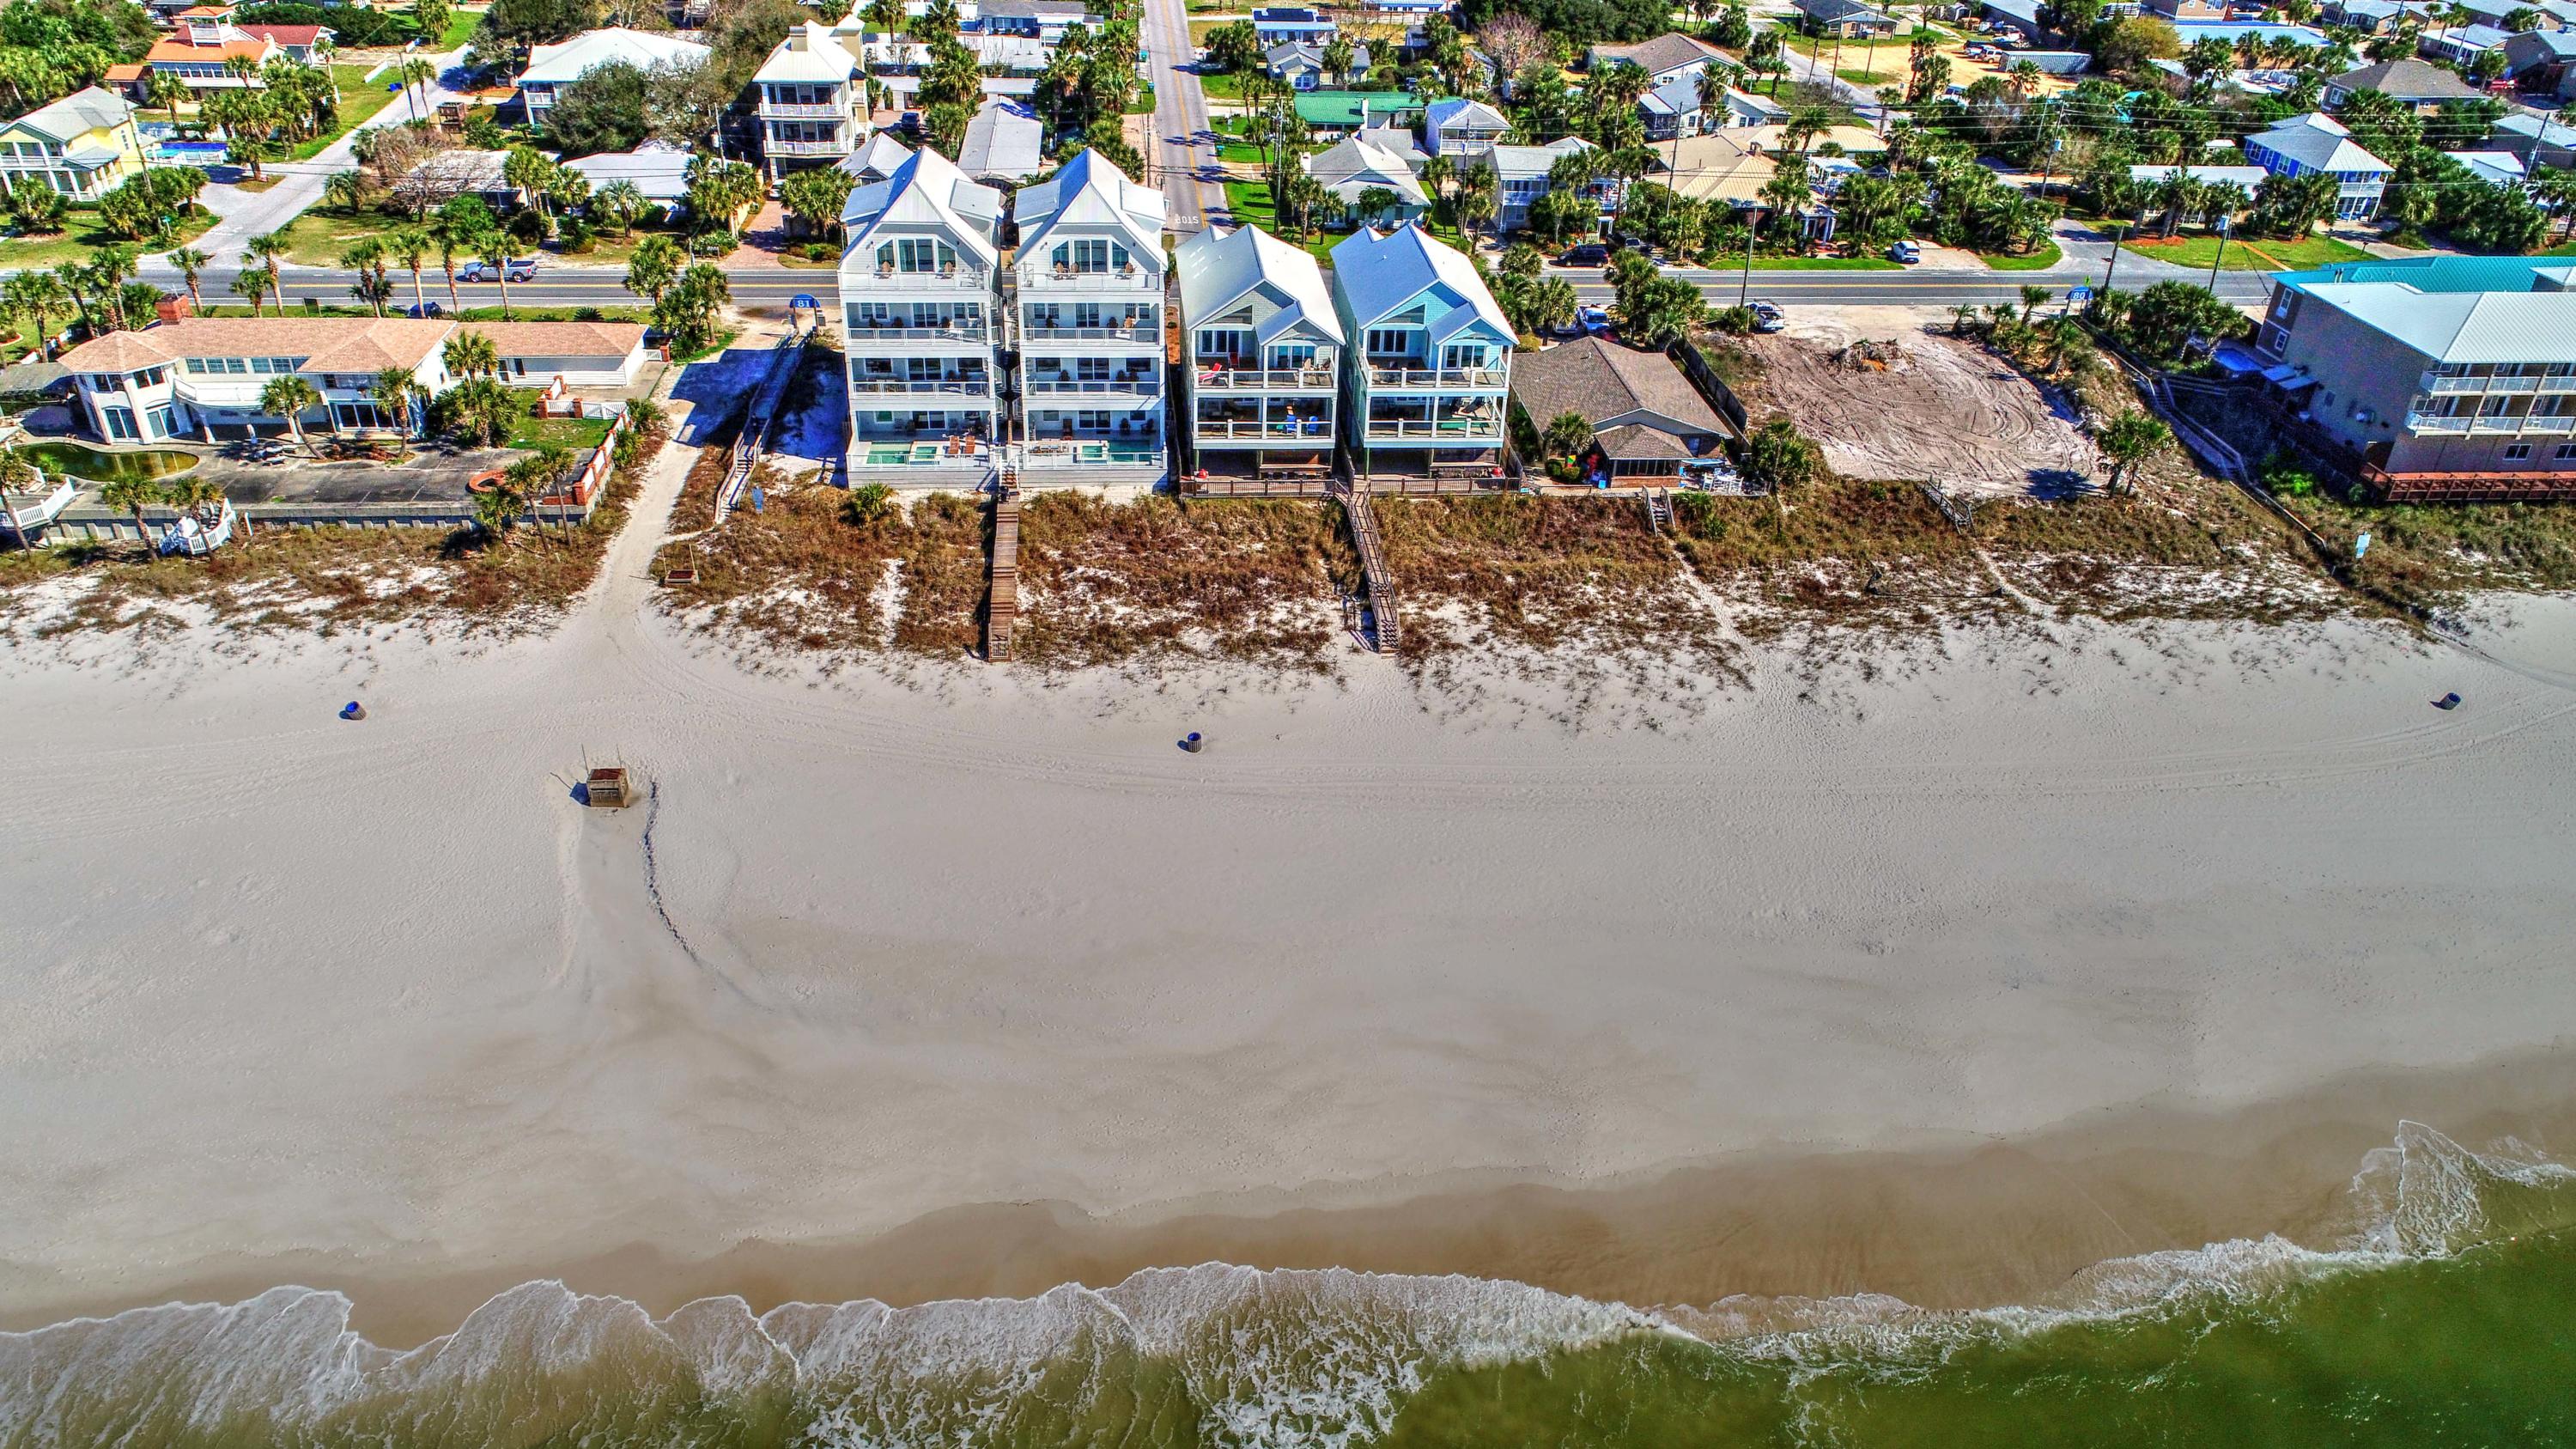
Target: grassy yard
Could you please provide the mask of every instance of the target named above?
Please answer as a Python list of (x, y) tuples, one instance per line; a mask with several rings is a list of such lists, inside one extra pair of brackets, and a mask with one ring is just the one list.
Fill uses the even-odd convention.
[(1978, 253), (1990, 270), (2001, 271), (2033, 271), (2044, 270), (2057, 266), (2063, 259), (2061, 248), (2051, 240), (2027, 255), (2016, 255), (1999, 252)]
[[(2295, 241), (2229, 238), (2221, 270), (2268, 271), (2314, 267), (2368, 258), (2369, 252), (2330, 237), (2315, 235)], [(2186, 267), (2207, 269), (2218, 254), (2219, 237), (2205, 235), (2178, 237), (2172, 242), (2134, 241), (2122, 244), (2131, 254)]]
[(1263, 158), (1261, 148), (1249, 142), (1229, 141), (1220, 143), (1218, 149), (1219, 160), (1223, 162), (1257, 166), (1262, 164)]
[(320, 153), (357, 125), (373, 117), (388, 104), (399, 99), (398, 93), (384, 89), (389, 82), (385, 77), (371, 83), (364, 78), (369, 67), (360, 65), (337, 65), (332, 68), (341, 96), (331, 129), (323, 136), (297, 145), (291, 153), (294, 160), (307, 160)]
[(1241, 100), (1241, 78), (1230, 73), (1206, 73), (1199, 77), (1202, 90), (1208, 98), (1235, 101)]
[(579, 455), (603, 443), (610, 426), (609, 420), (584, 418), (540, 418), (533, 413), (533, 396), (529, 408), (518, 420), (504, 444), (510, 448), (533, 451), (548, 447), (561, 447)]
[(109, 234), (101, 225), (95, 207), (73, 207), (67, 212), (63, 231), (54, 235), (10, 236), (0, 241), (0, 264), (15, 269), (47, 269), (64, 262), (87, 262), (95, 258), (98, 248), (116, 244), (131, 245), (142, 251), (157, 251), (194, 239), (216, 223), (214, 214), (201, 208), (193, 215), (183, 215), (166, 240), (152, 239), (136, 242)]
[(470, 41), (481, 19), (480, 13), (468, 13), (460, 11), (453, 14), (445, 31), (439, 39), (437, 48), (442, 52), (454, 50)]
[(293, 263), (324, 267), (338, 267), (340, 253), (355, 242), (382, 235), (403, 224), (397, 219), (372, 209), (348, 215), (319, 205), (306, 210), (282, 229), (288, 245), (287, 260)]
[(1756, 254), (1752, 270), (1758, 273), (1770, 271), (1904, 271), (1903, 265), (1881, 257), (1806, 257), (1764, 256)]

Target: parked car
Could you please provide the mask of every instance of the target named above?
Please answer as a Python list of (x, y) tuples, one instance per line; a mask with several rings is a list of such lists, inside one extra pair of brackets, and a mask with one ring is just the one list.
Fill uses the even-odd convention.
[(445, 310), (442, 304), (433, 301), (415, 304), (405, 310), (405, 316), (417, 319), (429, 319), (445, 316)]
[(1606, 310), (1599, 305), (1579, 305), (1576, 312), (1576, 325), (1583, 335), (1605, 335), (1610, 329), (1609, 317)]
[(1755, 316), (1754, 331), (1761, 333), (1775, 333), (1784, 330), (1787, 324), (1780, 308), (1774, 303), (1767, 300), (1756, 299), (1749, 303), (1748, 308)]
[(1888, 259), (1903, 264), (1914, 264), (1920, 261), (1919, 247), (1913, 240), (1897, 240), (1891, 245), (1887, 253)]
[(507, 260), (505, 267), (497, 270), (484, 260), (471, 261), (457, 271), (459, 281), (479, 282), (499, 280), (504, 277), (511, 282), (526, 282), (534, 279), (539, 262), (533, 258), (512, 258)]
[(1601, 243), (1585, 243), (1567, 248), (1556, 260), (1558, 265), (1569, 267), (1589, 267), (1606, 265), (1609, 259), (1609, 249)]

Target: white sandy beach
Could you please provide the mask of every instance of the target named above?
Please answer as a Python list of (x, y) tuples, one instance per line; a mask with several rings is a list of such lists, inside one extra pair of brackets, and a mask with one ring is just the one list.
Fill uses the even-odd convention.
[[(1569, 730), (1528, 709), (1429, 710), (1390, 664), (1353, 656), (1341, 685), (1160, 694), (1108, 678), (1044, 685), (971, 665), (901, 681), (754, 676), (643, 610), (642, 545), (625, 540), (603, 591), (555, 635), (488, 647), (342, 639), (132, 668), (126, 643), (33, 647), (0, 663), (0, 994), (0, 1307), (11, 1325), (160, 1298), (217, 1262), (338, 1259), (385, 1273), (533, 1269), (640, 1243), (685, 1258), (747, 1241), (847, 1241), (961, 1205), (1057, 1200), (1097, 1214), (1371, 1201), (1489, 1181), (1613, 1182), (1756, 1147), (1921, 1148), (2033, 1132), (2139, 1104), (2223, 1107), (2287, 1095), (2361, 1067), (2449, 1067), (2561, 1041), (2576, 1023), (2566, 865), (2576, 841), (2576, 610), (2536, 605), (2487, 643), (2519, 671), (2361, 624), (2272, 633), (2056, 626), (2056, 640), (1953, 638), (1944, 657), (1813, 698), (1776, 660), (1685, 727)], [(567, 795), (584, 756), (622, 756), (657, 788), (650, 809), (585, 813)]]

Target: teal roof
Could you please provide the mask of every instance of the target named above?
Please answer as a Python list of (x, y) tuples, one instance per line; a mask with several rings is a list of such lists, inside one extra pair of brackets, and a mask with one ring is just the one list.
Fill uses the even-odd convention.
[(2541, 274), (2549, 273), (2548, 288), (2553, 290), (2570, 285), (2571, 260), (2563, 257), (2512, 257), (2438, 256), (2346, 262), (2320, 268), (2274, 274), (2273, 280), (2286, 287), (2302, 291), (2319, 284), (2354, 283), (2403, 283), (2422, 293), (2529, 292), (2543, 287)]
[(1297, 114), (1309, 125), (1352, 127), (1363, 125), (1369, 117), (1391, 117), (1420, 110), (1423, 103), (1412, 95), (1398, 92), (1326, 91), (1301, 92), (1294, 98)]

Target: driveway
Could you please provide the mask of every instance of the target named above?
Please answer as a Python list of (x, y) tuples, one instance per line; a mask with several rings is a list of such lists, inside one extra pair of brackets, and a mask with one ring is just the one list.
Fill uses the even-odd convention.
[(330, 462), (298, 457), (275, 463), (248, 462), (237, 445), (204, 452), (197, 474), (217, 484), (234, 504), (268, 503), (337, 504), (456, 502), (468, 497), (468, 479), (505, 468), (526, 455), (507, 448), (469, 449), (428, 448), (399, 463)]

